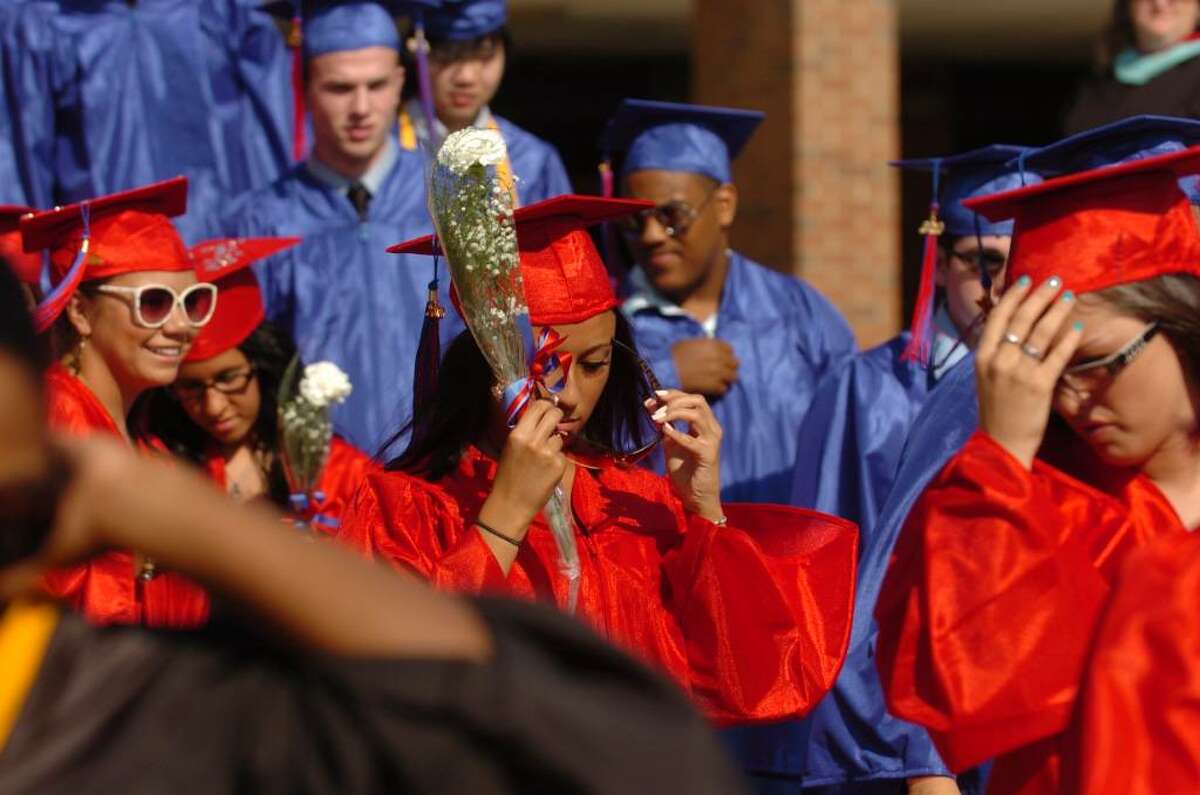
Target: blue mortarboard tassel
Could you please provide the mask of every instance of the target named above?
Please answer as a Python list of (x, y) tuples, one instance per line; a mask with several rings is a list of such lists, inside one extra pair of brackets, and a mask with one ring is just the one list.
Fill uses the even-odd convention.
[(82, 238), (79, 250), (63, 280), (42, 300), (33, 312), (33, 322), (36, 332), (40, 334), (49, 329), (60, 315), (82, 281), (87, 267), (87, 256), (90, 246), (90, 206), (85, 202), (80, 209), (82, 229)]

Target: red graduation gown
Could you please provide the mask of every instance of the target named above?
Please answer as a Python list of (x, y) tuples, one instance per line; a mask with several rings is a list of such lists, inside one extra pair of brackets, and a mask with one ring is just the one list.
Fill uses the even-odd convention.
[[(208, 617), (209, 603), (207, 595), (199, 586), (175, 572), (161, 571), (148, 582), (136, 578), (134, 554), (124, 550), (109, 550), (84, 563), (47, 574), (44, 585), (50, 593), (73, 607), (96, 624), (142, 624), (158, 627), (190, 628), (204, 624)], [(49, 424), (56, 430), (78, 436), (101, 433), (123, 438), (118, 426), (86, 384), (56, 363), (45, 374)]]
[(1059, 792), (1063, 738), (1076, 703), (1087, 655), (1118, 567), (1130, 553), (1158, 536), (1187, 532), (1165, 498), (1146, 477), (1130, 476), (1108, 482), (1103, 492), (1038, 459), (1031, 473), (985, 433), (977, 432), (934, 480), (914, 506), (895, 549), (875, 614), (880, 628), (876, 659), (892, 713), (927, 727), (948, 766), (957, 772), (996, 757), (989, 794)]
[(1113, 596), (1100, 627), (1084, 681), (1080, 707), (1065, 768), (1066, 791), (1089, 795), (1113, 793), (1188, 793), (1200, 791), (1200, 611), (1200, 535), (1167, 537), (1130, 556), (1114, 585)]
[[(316, 514), (339, 522), (345, 513), (358, 486), (368, 473), (378, 471), (379, 467), (371, 458), (347, 442), (335, 436), (331, 440), (329, 457), (316, 490), (324, 494), (325, 499), (316, 505)], [(205, 457), (205, 471), (222, 489), (226, 489), (226, 462), (223, 456), (214, 452)], [(314, 528), (330, 533), (335, 533), (337, 528), (318, 521), (313, 523)]]
[[(675, 678), (712, 720), (724, 724), (779, 720), (803, 715), (828, 691), (843, 663), (850, 628), (857, 543), (856, 527), (844, 520), (800, 509), (765, 505), (725, 505), (730, 523), (722, 528), (685, 512), (667, 480), (646, 470), (600, 461), (597, 469), (577, 468), (571, 498), (582, 570), (577, 613), (607, 637)], [(490, 491), (498, 464), (472, 446), (464, 453), (456, 470), (435, 484), (398, 472), (370, 474), (341, 526), (340, 539), (399, 568), (415, 571), (444, 588), (467, 592), (491, 592), (566, 604), (566, 583), (558, 572), (553, 536), (541, 516), (534, 521), (507, 578), (472, 522)]]

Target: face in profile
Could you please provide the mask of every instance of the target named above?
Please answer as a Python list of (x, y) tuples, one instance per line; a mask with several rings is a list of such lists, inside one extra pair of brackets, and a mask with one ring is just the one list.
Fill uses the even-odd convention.
[[(68, 308), (68, 317), (77, 334), (85, 340), (83, 349), (86, 356), (98, 357), (124, 392), (130, 394), (173, 382), (198, 330), (185, 315), (185, 310), (172, 303), (172, 299), (160, 290), (137, 297), (132, 289), (152, 285), (166, 287), (180, 296), (197, 282), (193, 271), (125, 273), (105, 280), (104, 284), (117, 288), (123, 292), (103, 292), (77, 293)], [(192, 309), (198, 315), (211, 315), (211, 307), (198, 305), (203, 296), (198, 296)], [(142, 320), (156, 321), (164, 315), (167, 320), (159, 327), (147, 327)]]
[(354, 176), (367, 168), (386, 143), (397, 115), (404, 78), (404, 72), (397, 52), (389, 47), (379, 46), (358, 50), (329, 53), (311, 58), (307, 64), (307, 99), (315, 135), (314, 154), (325, 164)]
[[(1055, 394), (1054, 407), (1076, 434), (1083, 438), (1102, 460), (1111, 465), (1142, 468), (1153, 459), (1183, 445), (1190, 445), (1196, 431), (1195, 393), (1178, 352), (1164, 334), (1156, 334), (1124, 368), (1111, 376), (1105, 367), (1087, 371), (1087, 376), (1061, 379)], [(1084, 324), (1083, 336), (1069, 368), (1111, 357), (1144, 334), (1149, 323), (1144, 319), (1121, 313), (1095, 295), (1081, 295), (1064, 330), (1077, 320)]]
[(467, 44), (451, 43), (434, 48), (429, 61), (435, 111), (442, 122), (451, 130), (461, 129), (474, 123), (483, 107), (492, 101), (502, 81), (506, 64), (506, 53), (503, 41), (492, 35)]
[(721, 185), (704, 176), (686, 172), (646, 170), (629, 173), (624, 180), (624, 196), (653, 201), (663, 215), (674, 217), (669, 224), (657, 212), (639, 224), (626, 229), (625, 236), (635, 259), (654, 289), (675, 301), (686, 296), (706, 279), (725, 250), (728, 230), (736, 213), (736, 189), (731, 185)]
[(234, 448), (249, 441), (258, 420), (262, 404), (260, 386), (251, 363), (242, 351), (235, 348), (203, 361), (185, 363), (180, 369), (178, 379), (172, 387), (172, 393), (191, 421), (222, 447)]

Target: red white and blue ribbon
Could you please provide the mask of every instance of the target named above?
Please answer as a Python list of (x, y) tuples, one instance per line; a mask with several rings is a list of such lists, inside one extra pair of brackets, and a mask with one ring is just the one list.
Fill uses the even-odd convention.
[[(572, 360), (571, 354), (555, 352), (565, 343), (566, 338), (547, 326), (542, 331), (530, 357), (528, 375), (507, 385), (501, 395), (508, 427), (514, 427), (529, 404), (539, 396), (539, 388), (549, 394), (557, 394), (565, 388)], [(561, 370), (562, 376), (554, 385), (547, 385), (546, 379)], [(528, 339), (532, 336), (524, 324), (522, 329)]]
[[(327, 495), (321, 491), (317, 491), (312, 494), (311, 501), (308, 494), (302, 493), (290, 493), (289, 502), (294, 513), (299, 516), (305, 516), (318, 505), (326, 501)], [(340, 522), (336, 519), (321, 513), (314, 513), (310, 521), (318, 523), (332, 529), (340, 528)], [(306, 522), (297, 522), (302, 525)]]

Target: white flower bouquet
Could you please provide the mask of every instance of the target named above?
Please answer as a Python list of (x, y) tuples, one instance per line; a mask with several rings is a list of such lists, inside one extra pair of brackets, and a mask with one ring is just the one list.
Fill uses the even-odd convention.
[[(467, 324), (497, 380), (497, 396), (530, 379), (527, 347), (533, 344), (521, 272), (513, 213), (514, 196), (509, 186), (503, 183), (496, 167), (507, 157), (504, 139), (494, 130), (467, 128), (447, 136), (430, 171), (429, 204), (441, 246), (445, 255)], [(559, 555), (559, 569), (568, 582), (567, 612), (574, 612), (579, 587), (580, 567), (573, 528), (568, 518), (561, 489), (556, 489), (543, 512), (553, 533)], [(514, 424), (519, 414), (519, 406), (504, 406)]]
[(318, 520), (328, 525), (331, 521), (316, 514), (319, 504), (325, 500), (318, 488), (329, 454), (332, 435), (332, 425), (329, 415), (330, 406), (344, 401), (351, 392), (352, 386), (346, 374), (331, 362), (320, 362), (306, 366), (298, 382), (299, 360), (298, 354), (290, 364), (281, 381), (278, 402), (279, 452), (289, 487), (292, 510), (304, 525)]

